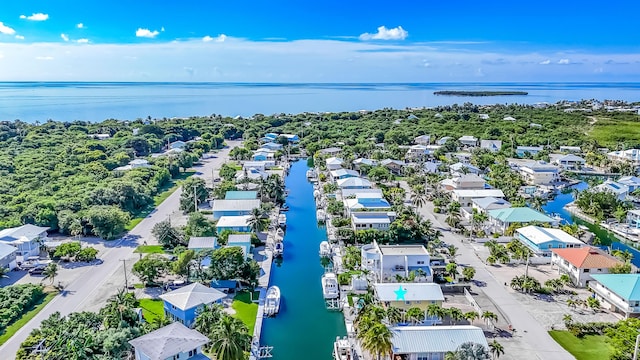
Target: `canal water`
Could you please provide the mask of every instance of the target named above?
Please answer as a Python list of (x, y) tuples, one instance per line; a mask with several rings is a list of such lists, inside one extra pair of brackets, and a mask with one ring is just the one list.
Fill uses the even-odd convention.
[(287, 227), (284, 239), (284, 255), (282, 261), (273, 263), (270, 284), (279, 286), (282, 295), (280, 311), (275, 318), (264, 319), (260, 345), (273, 346), (273, 358), (277, 360), (328, 360), (332, 358), (333, 344), (336, 337), (347, 335), (342, 313), (327, 310), (322, 296), (321, 277), (324, 272), (319, 255), (319, 243), (327, 239), (326, 229), (317, 226), (315, 204), (313, 196), (313, 186), (306, 180), (307, 161), (296, 161), (291, 167), (285, 183), (290, 192), (287, 198), (287, 203), (290, 209), (287, 213)]
[[(574, 216), (563, 208), (564, 206), (575, 200), (572, 192), (564, 193), (559, 192), (553, 201), (549, 201), (543, 208), (543, 210), (550, 214), (556, 213), (570, 224), (575, 223), (586, 226), (592, 232), (600, 239), (602, 245), (607, 246), (611, 246), (611, 249), (629, 250), (633, 255), (632, 263), (640, 268), (640, 251), (622, 242), (611, 232), (603, 228), (596, 224), (592, 224)], [(582, 182), (572, 187), (582, 191), (588, 188), (587, 184)]]

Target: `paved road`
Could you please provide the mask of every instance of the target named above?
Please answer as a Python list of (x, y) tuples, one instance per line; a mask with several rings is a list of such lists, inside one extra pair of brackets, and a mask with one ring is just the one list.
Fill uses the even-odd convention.
[[(91, 267), (75, 280), (66, 286), (64, 292), (52, 300), (42, 311), (26, 324), (10, 339), (0, 347), (0, 356), (2, 360), (14, 359), (20, 345), (30, 333), (54, 312), (59, 312), (63, 315), (79, 311), (95, 311), (102, 307), (106, 300), (115, 293), (117, 289), (124, 287), (125, 277), (124, 266), (131, 281), (131, 266), (139, 255), (133, 253), (136, 247), (146, 241), (151, 242), (151, 230), (155, 224), (168, 218), (173, 212), (178, 211), (181, 189), (178, 189), (162, 203), (148, 217), (144, 219), (122, 239), (109, 243), (111, 247), (102, 255), (103, 264)], [(196, 176), (210, 179), (213, 170), (218, 168), (227, 160), (230, 149), (239, 145), (240, 141), (227, 141), (228, 147), (215, 154), (215, 158), (203, 159), (203, 165), (195, 168), (197, 172)]]
[[(450, 227), (442, 222), (433, 214), (433, 204), (429, 202), (418, 210), (421, 215), (432, 222), (434, 227), (438, 228), (442, 231), (445, 242), (459, 248), (456, 260), (458, 264), (472, 266), (477, 270), (474, 279), (486, 283), (481, 289), (490, 299), (516, 331), (516, 336), (521, 337), (522, 348), (518, 355), (518, 359), (525, 360), (531, 359), (548, 360), (573, 360), (574, 358), (555, 341), (550, 336), (545, 328), (532, 316), (524, 308), (487, 269), (486, 265), (476, 254), (471, 244), (462, 241), (463, 237), (448, 231)], [(404, 182), (403, 186), (409, 193), (409, 189)]]

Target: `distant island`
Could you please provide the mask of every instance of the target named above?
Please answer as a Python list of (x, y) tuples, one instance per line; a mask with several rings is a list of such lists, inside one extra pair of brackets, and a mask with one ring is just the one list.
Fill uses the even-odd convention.
[(520, 91), (460, 91), (446, 90), (444, 91), (438, 91), (434, 92), (434, 95), (457, 96), (495, 96), (516, 95), (528, 95), (528, 92)]

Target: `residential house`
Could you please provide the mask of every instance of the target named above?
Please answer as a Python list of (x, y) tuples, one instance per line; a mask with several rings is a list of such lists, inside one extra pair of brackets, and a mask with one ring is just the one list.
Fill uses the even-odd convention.
[(110, 138), (112, 136), (109, 134), (104, 133), (106, 134), (92, 134), (86, 135), (90, 138), (96, 139), (99, 140), (105, 140)]
[(607, 153), (608, 159), (618, 162), (629, 162), (635, 166), (640, 166), (640, 149), (627, 149), (629, 150), (615, 151)]
[(256, 169), (261, 171), (265, 171), (268, 169), (275, 167), (275, 161), (246, 161), (241, 165), (243, 166), (243, 170)]
[(129, 341), (135, 352), (135, 360), (206, 360), (211, 359), (203, 353), (202, 347), (210, 342), (209, 338), (195, 330), (189, 329), (180, 323), (176, 322)]
[(248, 168), (250, 169), (245, 169), (242, 171), (238, 171), (235, 175), (235, 180), (238, 182), (242, 182), (242, 180), (247, 179), (254, 180), (254, 181), (262, 179), (262, 180), (266, 180), (270, 174), (265, 171), (255, 168)]
[(406, 310), (416, 307), (426, 312), (429, 305), (435, 304), (442, 305), (444, 298), (441, 288), (439, 284), (420, 282), (416, 283), (410, 282), (403, 282), (401, 283), (377, 283), (373, 284), (375, 296), (385, 308), (389, 307), (393, 307)]
[(393, 174), (397, 175), (401, 174), (403, 169), (406, 164), (403, 161), (390, 159), (385, 159), (380, 162), (380, 165), (388, 169)]
[(276, 141), (279, 135), (280, 134), (274, 133), (266, 133), (264, 137), (260, 139), (263, 142), (267, 143), (271, 143)]
[(625, 200), (629, 193), (629, 188), (625, 185), (616, 182), (611, 180), (607, 180), (599, 185), (593, 187), (591, 191), (600, 192), (607, 192), (613, 194), (619, 200)]
[(583, 158), (574, 154), (568, 154), (564, 155), (554, 156), (556, 154), (552, 154), (551, 157), (552, 161), (551, 162), (556, 165), (564, 169), (575, 170), (583, 168), (586, 164), (586, 160)]
[(581, 147), (577, 146), (560, 146), (559, 149), (560, 152), (571, 153), (581, 153)]
[(209, 237), (189, 237), (188, 249), (196, 252), (200, 251), (211, 250), (217, 248), (217, 241), (216, 237), (211, 236)]
[(126, 165), (118, 167), (115, 168), (114, 171), (127, 171), (132, 169), (141, 168), (147, 168), (151, 167), (147, 159), (135, 159), (133, 160), (132, 160)]
[(629, 210), (627, 213), (627, 223), (630, 228), (636, 229), (640, 229), (640, 210), (634, 209), (633, 210)]
[(282, 144), (274, 142), (269, 142), (271, 143), (266, 143), (262, 145), (261, 144), (261, 149), (265, 149), (273, 152), (283, 150), (283, 148), (284, 148)]
[(255, 151), (252, 156), (252, 160), (255, 161), (273, 161), (275, 158), (275, 151), (263, 148), (262, 148)]
[(357, 159), (356, 159), (352, 162), (356, 170), (360, 171), (362, 166), (364, 166), (373, 167), (377, 165), (377, 160), (364, 158), (359, 158)]
[(479, 175), (482, 171), (478, 168), (468, 163), (459, 162), (449, 166), (450, 171), (454, 174), (462, 175), (465, 174), (472, 174)]
[(411, 159), (419, 159), (424, 157), (428, 154), (426, 154), (427, 150), (427, 146), (418, 144), (410, 146), (406, 154), (406, 158)]
[(251, 241), (251, 234), (230, 234), (227, 240), (227, 244), (225, 247), (229, 248), (232, 247), (237, 247), (241, 248), (244, 255), (246, 260), (247, 259), (252, 257), (251, 246), (252, 246)]
[(183, 150), (185, 150), (187, 143), (183, 141), (173, 141), (175, 142), (171, 142), (168, 146), (168, 150), (178, 149)]
[(446, 190), (465, 189), (486, 189), (486, 181), (481, 177), (477, 175), (472, 173), (468, 173), (452, 178), (445, 179), (440, 182), (441, 186)]
[(414, 138), (414, 143), (420, 145), (430, 145), (431, 136), (429, 135), (421, 135)]
[(382, 196), (374, 193), (356, 193), (354, 198), (348, 198), (343, 200), (344, 205), (347, 211), (347, 215), (350, 216), (351, 213), (355, 211), (385, 211), (391, 208), (391, 206), (388, 201), (383, 198)]
[(341, 148), (335, 147), (329, 147), (331, 148), (327, 148), (319, 150), (320, 154), (329, 155), (335, 156), (335, 155), (339, 154), (342, 150)]
[(375, 242), (365, 245), (361, 248), (362, 264), (364, 268), (373, 272), (379, 282), (396, 282), (396, 274), (406, 279), (412, 271), (422, 274), (415, 280), (426, 282), (433, 282), (433, 275), (430, 266), (430, 256), (428, 251), (421, 245), (380, 245)]
[(582, 287), (586, 287), (591, 279), (593, 274), (608, 274), (610, 268), (623, 264), (623, 262), (601, 250), (595, 247), (586, 246), (579, 248), (566, 248), (552, 249), (552, 265), (557, 265), (559, 274), (568, 274), (575, 286)]
[(426, 173), (439, 173), (439, 168), (442, 163), (438, 161), (428, 161), (430, 162), (426, 162), (423, 164), (423, 168)]
[(487, 197), (479, 198), (472, 199), (472, 208), (481, 213), (485, 213), (491, 210), (510, 208), (511, 204), (507, 201), (501, 198)]
[(179, 322), (185, 326), (189, 327), (193, 327), (197, 312), (207, 306), (216, 303), (221, 303), (222, 299), (227, 295), (218, 290), (207, 287), (199, 283), (194, 283), (163, 294), (158, 297), (163, 300), (165, 316), (172, 321)]
[(461, 137), (457, 140), (463, 145), (461, 146), (470, 147), (476, 147), (478, 143), (478, 139), (476, 137), (468, 135), (466, 135)]
[(17, 265), (17, 248), (9, 244), (0, 242), (0, 269), (6, 269), (13, 270)]
[(620, 184), (627, 186), (629, 194), (633, 193), (635, 190), (640, 189), (640, 178), (639, 178), (635, 176), (623, 176), (617, 180), (617, 183)]
[(519, 166), (519, 173), (523, 178), (526, 183), (533, 185), (551, 184), (560, 180), (558, 167), (543, 161), (535, 161), (537, 162), (532, 162)]
[(391, 223), (395, 218), (395, 213), (391, 212), (357, 211), (351, 212), (351, 218), (352, 228), (354, 231), (367, 230), (380, 230), (384, 231), (389, 229)]
[(342, 190), (349, 189), (371, 189), (372, 185), (369, 180), (357, 177), (350, 177), (342, 179), (336, 181), (337, 186)]
[(250, 223), (252, 216), (250, 215), (242, 215), (240, 216), (221, 216), (218, 220), (216, 224), (216, 230), (219, 235), (222, 231), (242, 232), (251, 232), (251, 228)]
[(490, 119), (490, 116), (487, 114), (479, 114), (478, 117), (480, 120), (486, 120)]
[(489, 347), (483, 331), (481, 328), (469, 325), (457, 325), (453, 326), (399, 326), (391, 328), (392, 336), (392, 354), (391, 359), (414, 360), (443, 360), (448, 352), (455, 352), (462, 344), (470, 342), (479, 344), (485, 347), (488, 352)]
[(516, 121), (516, 118), (515, 118), (511, 116), (507, 116), (503, 117), (503, 120), (506, 121)]
[(218, 200), (213, 201), (212, 209), (213, 213), (213, 219), (216, 220), (223, 216), (235, 216), (250, 215), (252, 210), (260, 207), (261, 203), (259, 199), (228, 200)]
[(250, 200), (257, 199), (257, 191), (227, 191), (225, 195), (225, 200)]
[(330, 171), (340, 169), (342, 168), (344, 162), (342, 159), (334, 157), (330, 157), (325, 160), (326, 168)]
[(472, 154), (468, 152), (457, 152), (455, 153), (448, 153), (447, 152), (446, 157), (452, 161), (456, 161), (465, 164), (469, 164), (471, 161)]
[(436, 141), (437, 145), (445, 145), (448, 141), (453, 140), (453, 138), (448, 136), (446, 136)]
[(500, 198), (504, 198), (504, 193), (499, 189), (461, 189), (459, 190), (457, 189), (452, 191), (452, 200), (458, 202), (463, 207), (471, 207), (473, 199), (488, 197)]
[(500, 140), (481, 140), (480, 144), (480, 148), (482, 149), (486, 149), (492, 152), (499, 152), (502, 146), (502, 141)]
[(383, 193), (381, 189), (375, 188), (358, 189), (344, 188), (345, 189), (341, 189), (342, 197), (343, 199), (351, 197), (355, 197), (357, 193), (371, 193), (376, 194), (380, 197), (383, 197)]
[(552, 228), (546, 228), (530, 225), (515, 230), (515, 236), (522, 244), (526, 246), (532, 251), (534, 255), (544, 257), (551, 257), (551, 253), (552, 249), (577, 248), (585, 246), (585, 243), (579, 240), (560, 229)]
[(528, 153), (529, 156), (533, 156), (545, 149), (541, 146), (517, 146), (516, 149), (516, 154), (520, 157), (526, 157)]
[(603, 308), (622, 314), (627, 318), (640, 316), (640, 274), (594, 274), (589, 284), (590, 289), (594, 292), (596, 298), (600, 301)]
[(286, 138), (290, 144), (298, 143), (300, 140), (299, 136), (295, 134), (283, 134), (279, 135), (282, 136)]
[(330, 171), (330, 176), (331, 180), (335, 182), (339, 180), (350, 178), (359, 178), (359, 174), (357, 171), (346, 169), (336, 169), (338, 170), (334, 170)]
[(48, 235), (47, 233), (48, 227), (41, 227), (30, 224), (26, 224), (19, 227), (5, 229), (0, 231), (0, 243), (7, 244), (17, 248), (16, 256), (18, 262), (22, 262), (32, 256), (39, 256), (41, 244), (48, 241)]
[(521, 225), (529, 223), (539, 223), (556, 224), (558, 221), (529, 207), (510, 207), (508, 208), (489, 210), (487, 212), (490, 222), (493, 227), (495, 232), (504, 232), (513, 224), (517, 224)]
[(427, 145), (425, 150), (424, 153), (427, 157), (434, 157), (436, 151), (442, 147), (441, 145)]

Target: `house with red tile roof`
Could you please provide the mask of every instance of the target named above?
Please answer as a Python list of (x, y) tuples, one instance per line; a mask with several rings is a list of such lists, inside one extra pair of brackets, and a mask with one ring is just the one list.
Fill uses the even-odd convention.
[(559, 274), (568, 274), (575, 286), (582, 287), (586, 287), (588, 282), (594, 279), (590, 275), (597, 274), (608, 274), (610, 268), (624, 263), (600, 249), (588, 246), (580, 248), (562, 248), (552, 249), (552, 266), (557, 266)]

